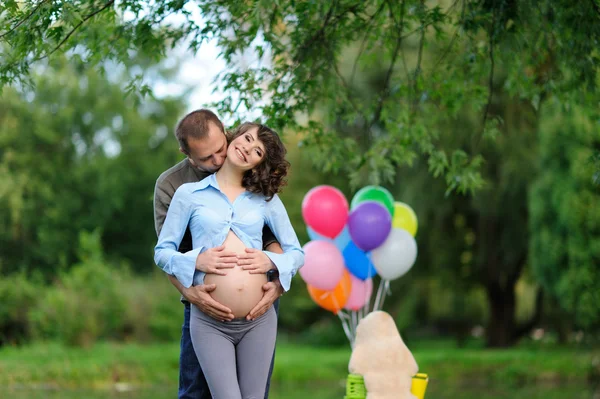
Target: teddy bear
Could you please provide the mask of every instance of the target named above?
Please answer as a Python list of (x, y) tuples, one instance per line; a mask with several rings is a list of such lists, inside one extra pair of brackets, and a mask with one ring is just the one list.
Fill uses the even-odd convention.
[(370, 313), (358, 323), (355, 339), (349, 365), (349, 373), (362, 375), (367, 393), (367, 399), (417, 399), (411, 392), (412, 377), (418, 372), (418, 366), (412, 354), (403, 341), (391, 316), (383, 311), (375, 311)]

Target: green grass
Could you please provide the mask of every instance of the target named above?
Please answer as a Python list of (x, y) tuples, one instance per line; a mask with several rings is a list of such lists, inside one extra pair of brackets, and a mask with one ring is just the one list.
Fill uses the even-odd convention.
[[(100, 389), (114, 386), (118, 383), (126, 383), (136, 387), (163, 385), (176, 386), (179, 348), (177, 343), (148, 345), (101, 343), (88, 349), (67, 347), (57, 344), (38, 343), (22, 347), (0, 348), (0, 387), (87, 388)], [(429, 373), (432, 382), (458, 384), (474, 381), (481, 383), (499, 383), (508, 386), (532, 382), (573, 383), (586, 383), (598, 376), (598, 366), (592, 366), (600, 356), (600, 352), (580, 349), (523, 347), (505, 350), (469, 349), (458, 349), (447, 343), (434, 342), (430, 343), (420, 342), (410, 346), (422, 372)], [(273, 382), (281, 386), (329, 383), (342, 384), (348, 372), (347, 367), (350, 355), (350, 348), (325, 348), (291, 344), (282, 340), (278, 345)]]

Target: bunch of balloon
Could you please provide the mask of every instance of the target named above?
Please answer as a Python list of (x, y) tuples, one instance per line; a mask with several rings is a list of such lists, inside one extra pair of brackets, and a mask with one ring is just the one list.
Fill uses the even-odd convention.
[[(395, 201), (389, 191), (380, 186), (366, 186), (357, 192), (349, 205), (344, 195), (336, 188), (325, 184), (313, 188), (305, 195), (302, 205), (302, 213), (311, 240), (304, 246), (305, 262), (299, 273), (307, 284), (309, 295), (319, 306), (336, 314), (340, 319), (346, 335), (352, 345), (358, 323), (369, 311), (380, 309), (389, 290), (389, 282), (405, 274), (415, 262), (417, 252), (414, 238), (417, 228), (416, 215), (408, 205)], [(370, 309), (374, 278), (378, 273), (381, 279), (373, 307)]]

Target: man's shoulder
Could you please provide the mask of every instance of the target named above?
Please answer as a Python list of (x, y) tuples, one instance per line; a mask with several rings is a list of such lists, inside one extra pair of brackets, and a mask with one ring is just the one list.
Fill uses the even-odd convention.
[(186, 158), (162, 173), (160, 175), (157, 180), (157, 185), (167, 182), (171, 183), (175, 181), (181, 182), (185, 175), (189, 174), (189, 169), (191, 166), (187, 158)]

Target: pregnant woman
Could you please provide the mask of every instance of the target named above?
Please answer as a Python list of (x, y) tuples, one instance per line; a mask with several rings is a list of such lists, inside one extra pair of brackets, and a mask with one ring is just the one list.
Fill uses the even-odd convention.
[[(155, 261), (164, 270), (175, 276), (185, 287), (204, 283), (217, 285), (212, 294), (217, 301), (230, 308), (236, 318), (232, 322), (213, 319), (196, 307), (192, 306), (190, 329), (193, 346), (208, 383), (213, 399), (263, 398), (275, 342), (277, 322), (273, 306), (263, 315), (253, 320), (247, 320), (248, 313), (263, 297), (262, 287), (267, 280), (267, 273), (277, 273), (284, 292), (290, 288), (291, 280), (304, 261), (304, 255), (285, 209), (277, 194), (284, 184), (289, 164), (285, 159), (286, 150), (277, 134), (264, 125), (244, 123), (234, 132), (227, 150), (227, 158), (219, 171), (199, 182), (184, 184), (175, 192), (155, 250)], [(281, 245), (284, 254), (266, 253), (272, 263), (269, 268), (246, 270), (237, 266), (217, 274), (207, 274), (196, 268), (196, 257), (205, 250), (223, 245), (228, 250), (241, 254), (248, 248), (262, 249), (262, 232), (264, 224), (268, 225)], [(176, 251), (188, 224), (192, 234), (193, 250), (183, 254)]]

